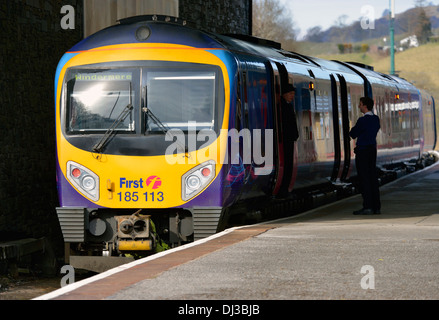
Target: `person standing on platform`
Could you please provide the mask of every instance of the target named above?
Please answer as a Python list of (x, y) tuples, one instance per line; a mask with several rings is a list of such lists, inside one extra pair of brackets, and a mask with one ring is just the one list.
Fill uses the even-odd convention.
[(377, 152), (377, 146), (376, 137), (380, 127), (380, 118), (372, 112), (375, 101), (368, 97), (360, 97), (359, 109), (364, 115), (358, 119), (354, 127), (350, 130), (349, 134), (351, 138), (356, 139), (356, 146), (354, 150), (356, 168), (359, 180), (359, 188), (363, 198), (363, 208), (352, 213), (355, 215), (381, 214), (381, 208), (379, 186), (376, 168)]

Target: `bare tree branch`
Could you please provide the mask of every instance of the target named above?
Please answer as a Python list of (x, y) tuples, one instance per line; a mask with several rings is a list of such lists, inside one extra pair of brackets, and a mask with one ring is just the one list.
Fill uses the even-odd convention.
[(255, 0), (253, 4), (253, 35), (257, 37), (280, 42), (285, 49), (289, 50), (293, 50), (296, 36), (296, 32), (294, 29), (293, 17), (289, 9), (280, 4), (277, 0)]

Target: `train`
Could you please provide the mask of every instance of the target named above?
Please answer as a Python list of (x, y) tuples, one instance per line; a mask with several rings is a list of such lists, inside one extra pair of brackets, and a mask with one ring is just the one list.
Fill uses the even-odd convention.
[[(152, 15), (127, 18), (82, 40), (63, 55), (55, 72), (56, 172), (59, 205), (56, 209), (68, 256), (116, 256), (142, 255), (204, 238), (244, 219), (263, 219), (274, 217), (277, 211), (290, 211), (296, 205), (304, 205), (328, 191), (355, 190), (354, 141), (349, 136), (349, 130), (361, 115), (358, 108), (359, 98), (366, 95), (375, 101), (374, 112), (381, 118), (381, 128), (377, 137), (377, 171), (387, 172), (401, 163), (422, 164), (436, 145), (435, 100), (430, 94), (399, 77), (374, 71), (372, 67), (351, 62), (329, 61), (284, 50), (279, 43), (246, 35), (231, 34), (223, 35), (200, 30), (180, 18)], [(280, 99), (287, 85), (295, 86), (294, 113)], [(290, 138), (293, 124), (298, 128), (298, 139)]]

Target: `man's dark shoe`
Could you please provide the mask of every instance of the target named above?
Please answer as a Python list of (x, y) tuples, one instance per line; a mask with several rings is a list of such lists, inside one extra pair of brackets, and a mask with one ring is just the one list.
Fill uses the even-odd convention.
[(381, 214), (381, 213), (380, 209), (377, 209), (373, 211), (373, 214)]
[(371, 209), (366, 209), (364, 208), (353, 212), (354, 215), (370, 215), (374, 214), (374, 211)]

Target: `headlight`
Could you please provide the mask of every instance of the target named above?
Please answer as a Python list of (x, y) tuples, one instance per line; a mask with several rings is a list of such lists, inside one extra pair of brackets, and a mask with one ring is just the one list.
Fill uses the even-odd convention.
[(96, 184), (95, 180), (91, 176), (87, 175), (82, 180), (82, 184), (83, 188), (89, 191), (93, 190), (95, 188)]
[(188, 188), (188, 189), (192, 190), (196, 190), (201, 186), (201, 182), (200, 178), (194, 175), (190, 175), (186, 180), (186, 184)]
[(215, 161), (211, 160), (197, 166), (186, 173), (182, 177), (182, 200), (187, 201), (192, 198), (199, 193), (212, 181), (215, 176)]
[(67, 177), (70, 182), (85, 196), (94, 201), (99, 201), (99, 177), (93, 172), (89, 169), (79, 164), (72, 161), (68, 161), (67, 164)]

